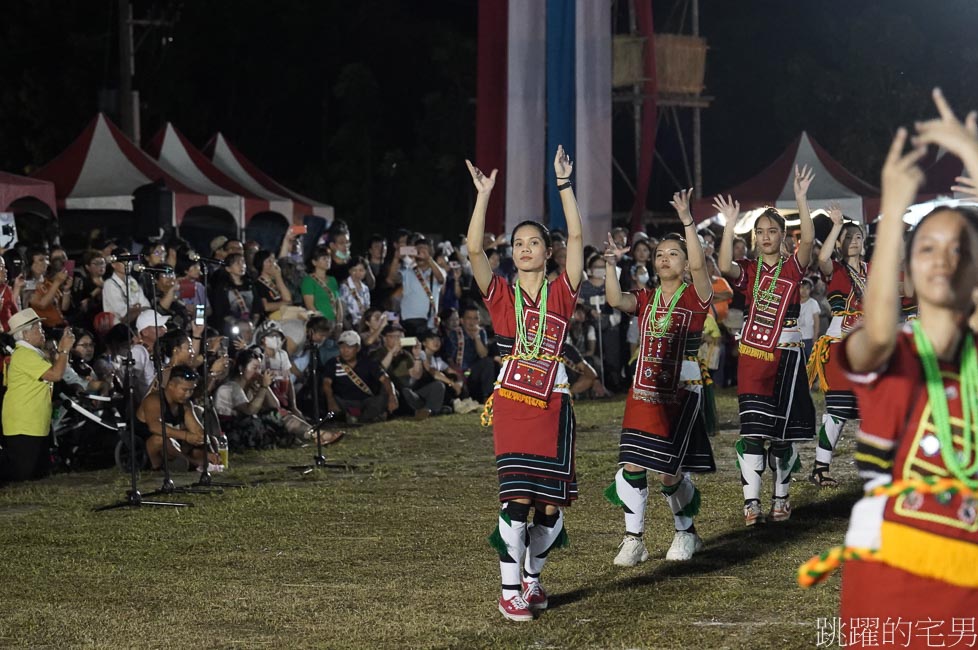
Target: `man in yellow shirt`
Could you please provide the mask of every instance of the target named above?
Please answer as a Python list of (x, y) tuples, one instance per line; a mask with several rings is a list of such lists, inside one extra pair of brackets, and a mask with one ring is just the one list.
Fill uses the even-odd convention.
[(7, 465), (7, 478), (13, 482), (43, 477), (48, 470), (47, 463), (48, 438), (52, 413), (52, 384), (62, 379), (74, 341), (74, 336), (70, 328), (66, 328), (58, 344), (56, 360), (52, 366), (44, 353), (45, 335), (41, 327), (41, 320), (33, 309), (28, 308), (13, 315), (9, 320), (9, 332), (17, 342), (5, 375), (7, 390), (3, 403), (2, 418)]

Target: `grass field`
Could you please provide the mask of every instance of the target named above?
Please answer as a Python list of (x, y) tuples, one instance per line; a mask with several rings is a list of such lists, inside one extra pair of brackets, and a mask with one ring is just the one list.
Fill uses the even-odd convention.
[[(795, 586), (795, 568), (815, 553), (840, 542), (860, 485), (851, 466), (852, 437), (844, 435), (835, 472), (843, 487), (820, 491), (805, 481), (815, 451), (810, 444), (801, 451), (805, 469), (793, 487), (794, 514), (789, 522), (750, 529), (743, 527), (741, 490), (734, 462), (736, 403), (731, 393), (719, 400), (724, 431), (713, 440), (719, 472), (697, 479), (704, 505), (696, 523), (707, 549), (686, 564), (667, 563), (662, 559), (672, 537), (672, 519), (660, 497), (651, 497), (646, 536), (652, 560), (625, 570), (611, 564), (624, 529), (621, 513), (601, 496), (614, 474), (623, 401), (581, 402), (577, 407), (579, 429), (577, 455), (580, 499), (566, 514), (571, 547), (553, 553), (543, 579), (551, 595), (551, 608), (533, 623), (510, 623), (497, 613), (498, 563), (485, 538), (495, 525), (497, 506), (491, 433), (471, 414), (356, 428), (328, 450), (330, 458), (356, 467), (301, 475), (286, 466), (312, 459), (309, 447), (232, 456), (230, 471), (218, 478), (246, 482), (246, 488), (182, 498), (194, 508), (141, 508), (95, 513), (92, 508), (124, 498), (128, 478), (114, 470), (68, 474), (0, 490), (0, 648), (805, 648), (816, 647), (816, 619), (836, 615), (839, 577), (807, 592)], [(144, 475), (139, 486), (146, 491), (159, 486), (160, 476)], [(197, 474), (177, 477), (177, 484), (190, 484)]]

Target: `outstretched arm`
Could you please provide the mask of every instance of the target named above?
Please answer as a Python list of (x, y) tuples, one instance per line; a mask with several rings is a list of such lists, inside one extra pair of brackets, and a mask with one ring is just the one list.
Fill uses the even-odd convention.
[(569, 180), (573, 170), (573, 164), (570, 158), (565, 152), (561, 144), (559, 145), (555, 156), (554, 165), (562, 206), (565, 217), (568, 237), (567, 241), (565, 270), (572, 290), (577, 291), (583, 276), (584, 263), (582, 222), (575, 196)]
[[(829, 209), (827, 214), (833, 225), (823, 244), (818, 257), (819, 269), (826, 278), (830, 278), (833, 272), (832, 255), (838, 240), (838, 237), (842, 230), (844, 218), (841, 209), (838, 205), (834, 204)], [(844, 256), (847, 253), (843, 251)]]
[(807, 201), (807, 193), (815, 174), (807, 165), (800, 169), (796, 164), (793, 187), (799, 211), (800, 227), (800, 240), (796, 250), (796, 256), (802, 268), (807, 268), (811, 261), (811, 255), (815, 238), (815, 231)]
[(900, 293), (898, 283), (903, 242), (903, 216), (907, 208), (911, 205), (924, 178), (923, 173), (916, 164), (925, 152), (924, 148), (915, 149), (904, 155), (903, 151), (907, 138), (907, 131), (900, 127), (895, 136), (882, 169), (882, 218), (878, 229), (872, 267), (868, 278), (865, 296), (863, 327), (854, 331), (845, 347), (849, 366), (854, 373), (867, 373), (877, 370), (891, 357), (896, 344)]
[(690, 272), (697, 295), (702, 302), (710, 302), (713, 296), (712, 281), (706, 266), (705, 254), (700, 243), (699, 238), (689, 205), (689, 199), (693, 190), (691, 188), (674, 193), (671, 204), (676, 210), (683, 226), (687, 247), (687, 258)]
[(631, 293), (622, 293), (617, 273), (618, 264), (622, 257), (630, 248), (619, 248), (609, 232), (606, 248), (603, 254), (606, 263), (605, 286), (605, 293), (606, 301), (609, 306), (630, 314), (635, 313), (637, 302), (635, 296)]
[(468, 229), (466, 245), (474, 279), (483, 295), (487, 293), (492, 280), (492, 271), (487, 257), (483, 249), (483, 241), (485, 229), (485, 217), (490, 195), (493, 188), (498, 170), (494, 169), (490, 176), (486, 176), (467, 159), (466, 164), (477, 190), (476, 202)]
[(742, 271), (738, 264), (733, 260), (733, 242), (735, 226), (740, 212), (739, 202), (735, 201), (729, 196), (725, 199), (721, 196), (717, 196), (714, 201), (713, 206), (717, 211), (725, 217), (725, 224), (718, 256), (718, 265), (721, 272), (724, 276), (733, 281), (737, 281), (740, 277)]

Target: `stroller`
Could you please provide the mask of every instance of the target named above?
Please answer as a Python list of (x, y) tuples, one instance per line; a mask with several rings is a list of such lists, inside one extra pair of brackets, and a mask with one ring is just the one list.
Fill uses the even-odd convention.
[(100, 469), (112, 466), (117, 451), (121, 418), (115, 402), (111, 397), (76, 392), (60, 391), (58, 395), (60, 402), (52, 418), (53, 468), (69, 471), (80, 469)]

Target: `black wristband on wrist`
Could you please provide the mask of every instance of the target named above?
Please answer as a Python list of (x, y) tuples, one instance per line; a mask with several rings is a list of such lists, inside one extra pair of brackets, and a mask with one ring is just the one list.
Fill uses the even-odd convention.
[(683, 223), (681, 220), (681, 224), (685, 227), (688, 227), (693, 226), (695, 222), (691, 221), (690, 223)]
[(562, 184), (558, 184), (557, 187), (558, 191), (562, 191), (571, 187), (572, 185), (569, 181), (567, 182)]
[(570, 176), (566, 177), (559, 177), (558, 175), (557, 180), (569, 180), (570, 178)]

